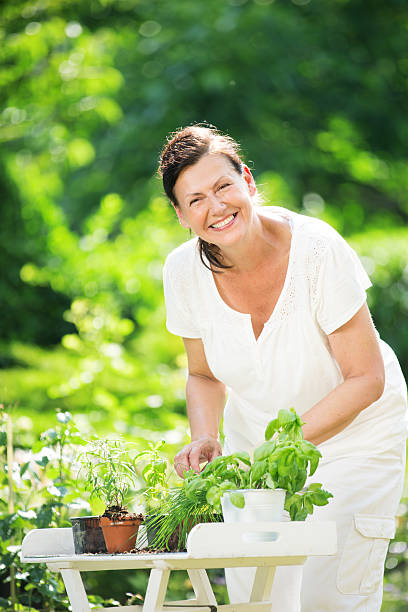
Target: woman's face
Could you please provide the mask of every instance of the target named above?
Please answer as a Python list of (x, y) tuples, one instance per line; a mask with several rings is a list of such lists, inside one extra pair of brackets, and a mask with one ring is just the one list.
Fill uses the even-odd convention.
[(253, 178), (249, 170), (245, 165), (242, 176), (237, 172), (227, 157), (222, 154), (209, 154), (204, 156), (195, 164), (184, 169), (180, 174), (173, 189), (179, 205), (175, 207), (180, 222), (184, 227), (189, 228), (197, 235), (207, 242), (215, 244), (221, 248), (227, 248), (237, 243), (246, 233), (253, 217), (253, 209), (252, 198), (256, 192), (256, 188)]

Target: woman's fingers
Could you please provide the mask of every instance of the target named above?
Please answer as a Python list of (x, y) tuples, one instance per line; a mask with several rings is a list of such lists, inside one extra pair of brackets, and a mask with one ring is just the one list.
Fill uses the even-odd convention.
[(206, 438), (204, 439), (198, 440), (196, 444), (193, 443), (192, 447), (190, 451), (189, 459), (191, 467), (196, 473), (200, 473), (200, 464), (204, 462), (209, 462), (217, 456), (222, 454), (221, 451), (221, 447), (217, 439), (211, 438)]
[(188, 457), (189, 453), (189, 448), (192, 444), (189, 444), (182, 449), (179, 453), (177, 453), (174, 459), (174, 466), (177, 474), (182, 478), (184, 477), (184, 472), (189, 470), (190, 466)]
[(217, 457), (222, 455), (222, 449), (220, 444), (218, 442), (218, 446), (214, 447), (213, 451), (210, 458), (209, 457), (209, 461), (211, 461)]
[(191, 469), (197, 473), (200, 473), (200, 464), (205, 461), (210, 462), (216, 457), (222, 454), (221, 447), (218, 441), (213, 438), (203, 438), (195, 441), (185, 446), (175, 457), (174, 462), (175, 470), (180, 477), (184, 477), (184, 472)]
[(191, 468), (194, 472), (199, 473), (200, 471), (200, 462), (207, 460), (206, 453), (207, 449), (205, 443), (197, 444), (193, 444), (189, 454), (189, 460)]

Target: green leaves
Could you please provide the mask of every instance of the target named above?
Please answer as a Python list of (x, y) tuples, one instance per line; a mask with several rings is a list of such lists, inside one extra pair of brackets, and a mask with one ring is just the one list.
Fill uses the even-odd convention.
[(201, 494), (205, 494), (205, 502), (214, 508), (217, 512), (221, 510), (220, 501), (225, 490), (237, 489), (231, 496), (231, 501), (239, 508), (243, 507), (245, 502), (239, 490), (244, 488), (269, 489), (281, 488), (287, 491), (286, 506), (293, 520), (304, 520), (308, 514), (312, 514), (314, 505), (326, 505), (331, 494), (321, 489), (321, 485), (311, 485), (310, 489), (303, 491), (307, 478), (308, 468), (310, 476), (316, 471), (321, 454), (313, 444), (303, 439), (302, 430), (302, 421), (293, 408), (289, 410), (280, 410), (277, 417), (269, 423), (265, 433), (266, 440), (254, 450), (252, 463), (249, 454), (241, 452), (218, 457), (206, 465), (199, 475), (191, 471), (186, 474), (183, 484), (186, 497), (191, 500), (197, 499)]
[(141, 474), (146, 486), (143, 493), (146, 509), (150, 512), (156, 506), (158, 506), (169, 490), (168, 481), (168, 462), (160, 453), (160, 449), (164, 446), (164, 441), (162, 440), (155, 444), (149, 442), (148, 449), (137, 454), (134, 461), (134, 465), (141, 460), (146, 462)]
[[(206, 490), (208, 487), (209, 482), (208, 484), (206, 481), (199, 479), (194, 479), (188, 483), (185, 487), (186, 495), (188, 498), (193, 500), (196, 499), (197, 495), (199, 491)], [(208, 492), (207, 495), (208, 497)]]
[[(217, 512), (221, 512), (221, 500), (223, 496), (226, 491), (230, 491), (236, 488), (236, 486), (233, 482), (229, 481), (224, 481), (224, 482), (213, 485), (208, 491), (206, 495), (206, 499), (209, 504), (214, 507)], [(233, 492), (230, 497), (232, 502), (232, 498), (237, 500), (236, 506), (242, 502), (237, 498), (238, 493)], [(244, 502), (242, 494), (239, 494), (239, 497), (242, 497), (242, 501)], [(242, 505), (237, 507), (243, 507)]]
[(278, 433), (290, 439), (294, 440), (303, 438), (301, 428), (303, 423), (292, 406), (289, 410), (281, 409), (278, 413), (278, 417), (269, 422), (265, 431), (265, 439), (270, 440), (274, 435)]
[(319, 506), (323, 506), (327, 504), (329, 499), (333, 497), (331, 493), (323, 489), (321, 483), (313, 483), (308, 487), (308, 491), (307, 493), (310, 499), (313, 504)]
[(296, 521), (302, 521), (306, 519), (307, 513), (303, 505), (303, 500), (300, 494), (296, 493), (292, 495), (287, 495), (285, 501), (285, 509), (289, 512), (291, 520)]
[(303, 422), (292, 406), (289, 410), (280, 410), (277, 417), (268, 423), (265, 432), (265, 442), (254, 451), (254, 460), (268, 459), (268, 480), (265, 473), (263, 478), (261, 472), (265, 466), (260, 462), (255, 462), (253, 469), (253, 482), (262, 482), (264, 486), (270, 486), (272, 481), (274, 486), (287, 490), (291, 500), (292, 515), (297, 517), (298, 521), (313, 511), (313, 499), (318, 499), (324, 501), (322, 497), (308, 498), (304, 505), (303, 500), (298, 508), (298, 500), (303, 498), (293, 497), (293, 495), (304, 487), (307, 477), (307, 470), (309, 466), (309, 476), (313, 475), (317, 469), (321, 455), (318, 449), (311, 443), (303, 439), (302, 427)]
[(245, 500), (243, 494), (238, 492), (232, 492), (234, 493), (230, 493), (230, 499), (231, 503), (237, 507), (242, 509), (245, 505)]
[(249, 466), (251, 465), (250, 454), (244, 451), (240, 451), (242, 452), (237, 452), (232, 455), (233, 458), (237, 459), (246, 465)]
[[(256, 448), (253, 455), (254, 461), (258, 462), (263, 460), (270, 456), (272, 454), (276, 447), (276, 442), (274, 441), (267, 441), (260, 446)], [(265, 436), (266, 438), (266, 433)]]
[(333, 497), (331, 493), (322, 489), (322, 485), (319, 483), (313, 483), (304, 491), (300, 493), (296, 493), (286, 496), (285, 503), (285, 509), (289, 512), (291, 520), (298, 521), (304, 521), (308, 514), (313, 514), (313, 505), (322, 506), (327, 505), (329, 498)]
[(321, 455), (318, 451), (311, 456), (309, 456), (310, 462), (310, 469), (309, 474), (310, 476), (314, 474), (318, 466), (319, 460), (321, 456)]
[(309, 476), (313, 475), (317, 468), (321, 455), (320, 451), (311, 443), (308, 441), (303, 440), (301, 447), (304, 454), (310, 462), (310, 467)]
[(250, 471), (250, 479), (252, 484), (254, 484), (261, 480), (265, 473), (267, 473), (268, 469), (268, 464), (266, 460), (262, 460), (264, 461), (254, 461)]
[(207, 492), (206, 497), (206, 501), (212, 506), (216, 509), (220, 507), (221, 489), (215, 485), (213, 485)]
[(265, 431), (265, 438), (266, 440), (270, 440), (274, 434), (278, 431), (279, 427), (277, 418), (275, 419), (270, 421)]
[[(233, 490), (236, 488), (236, 484), (233, 482), (227, 480), (220, 483), (219, 482), (210, 487), (206, 494), (206, 500), (217, 512), (221, 512), (221, 500), (226, 491), (233, 491), (229, 494), (231, 502), (235, 505), (240, 508), (244, 507), (245, 503), (244, 498), (242, 494)], [(196, 490), (199, 490), (199, 486)]]
[(205, 466), (201, 473), (204, 477), (212, 473), (216, 473), (217, 471), (225, 469), (225, 467), (228, 463), (231, 458), (232, 461), (232, 455), (227, 457), (225, 456), (219, 456), (215, 458)]
[(287, 425), (296, 421), (297, 417), (297, 416), (293, 408), (292, 407), (289, 411), (287, 410), (281, 409), (278, 414), (278, 419), (277, 419), (280, 426), (283, 427)]
[(82, 467), (79, 473), (85, 476), (85, 486), (88, 490), (92, 498), (96, 497), (103, 501), (107, 508), (113, 506), (123, 506), (129, 488), (136, 485), (138, 477), (127, 443), (122, 440), (99, 439), (90, 442), (88, 448), (77, 457)]

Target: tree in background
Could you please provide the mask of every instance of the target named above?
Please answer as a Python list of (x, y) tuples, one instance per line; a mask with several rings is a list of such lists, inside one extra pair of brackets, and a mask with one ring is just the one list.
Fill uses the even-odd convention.
[(399, 226), (407, 220), (408, 209), (406, 194), (406, 139), (408, 127), (405, 105), (408, 43), (404, 32), (408, 6), (398, 0), (371, 3), (341, 0), (328, 4), (322, 0), (300, 1), (241, 0), (167, 3), (134, 0), (50, 1), (6, 2), (2, 9), (1, 82), (2, 107), (0, 137), (4, 145), (0, 154), (1, 216), (1, 248), (9, 263), (1, 290), (14, 309), (7, 309), (0, 328), (3, 338), (24, 337), (45, 344), (56, 342), (70, 326), (61, 323), (61, 313), (69, 303), (64, 288), (43, 286), (29, 287), (19, 276), (20, 267), (28, 261), (58, 265), (66, 227), (80, 237), (87, 232), (87, 218), (97, 210), (104, 195), (118, 192), (124, 204), (107, 236), (117, 231), (121, 220), (134, 215), (148, 204), (159, 147), (168, 132), (189, 122), (207, 120), (238, 137), (260, 177), (264, 172), (268, 199), (324, 215), (346, 234), (375, 226)]

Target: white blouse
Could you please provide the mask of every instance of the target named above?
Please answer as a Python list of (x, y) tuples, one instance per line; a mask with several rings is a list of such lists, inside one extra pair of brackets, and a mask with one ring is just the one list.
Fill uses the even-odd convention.
[[(202, 338), (208, 364), (215, 377), (227, 385), (228, 398), (224, 414), (225, 453), (243, 449), (249, 452), (263, 440), (265, 427), (281, 408), (293, 407), (301, 415), (309, 409), (343, 381), (339, 367), (331, 352), (327, 336), (349, 320), (362, 306), (371, 283), (355, 252), (333, 228), (321, 220), (298, 214), (280, 207), (262, 207), (261, 215), (284, 216), (290, 221), (292, 232), (288, 267), (284, 285), (274, 310), (258, 338), (254, 336), (250, 314), (241, 313), (228, 306), (220, 296), (212, 274), (201, 262), (195, 238), (179, 246), (167, 257), (164, 268), (164, 290), (167, 314), (167, 328), (171, 333), (188, 338)], [(381, 398), (362, 411), (346, 429), (319, 446), (324, 461), (336, 457), (369, 455), (389, 449), (406, 437), (408, 429), (407, 392), (405, 382), (395, 354), (387, 344), (380, 340), (386, 373), (385, 389)]]

